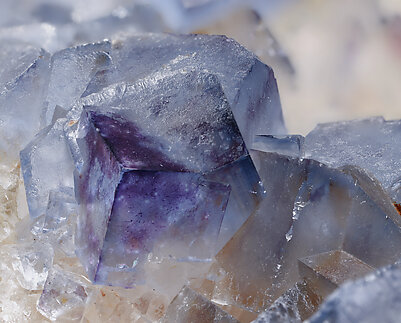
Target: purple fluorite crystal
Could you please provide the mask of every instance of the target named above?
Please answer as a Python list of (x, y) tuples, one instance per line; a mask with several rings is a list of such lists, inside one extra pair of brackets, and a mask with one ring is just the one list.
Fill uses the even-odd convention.
[[(114, 45), (110, 53), (113, 63), (107, 70), (97, 74), (80, 100), (71, 111), (69, 124), (66, 129), (77, 168), (75, 179), (76, 194), (80, 207), (76, 238), (77, 252), (90, 278), (98, 283), (129, 287), (148, 279), (144, 273), (148, 261), (209, 262), (216, 253), (231, 237), (255, 209), (264, 196), (264, 189), (245, 145), (252, 142), (254, 132), (262, 134), (284, 128), (278, 98), (274, 79), (269, 68), (258, 61), (254, 56), (234, 42), (223, 37), (155, 35), (142, 39), (136, 37)], [(150, 66), (150, 57), (154, 57), (154, 64)], [(228, 59), (220, 60), (225, 52)], [(80, 113), (79, 123), (74, 122)], [(250, 90), (251, 83), (257, 90)]]

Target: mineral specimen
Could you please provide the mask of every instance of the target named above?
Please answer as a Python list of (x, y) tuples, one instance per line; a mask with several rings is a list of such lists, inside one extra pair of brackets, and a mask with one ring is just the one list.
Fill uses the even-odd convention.
[[(137, 37), (125, 40), (114, 47), (110, 54), (113, 64), (110, 68), (96, 75), (85, 91), (84, 96), (71, 111), (70, 118), (82, 114), (76, 127), (72, 118), (72, 130), (68, 130), (72, 151), (78, 170), (75, 180), (76, 190), (81, 206), (77, 235), (78, 253), (84, 263), (90, 278), (98, 282), (129, 286), (141, 280), (140, 269), (146, 254), (182, 260), (210, 260), (217, 250), (215, 244), (228, 199), (229, 190), (233, 190), (223, 228), (225, 236), (219, 237), (220, 247), (235, 233), (263, 197), (263, 188), (245, 147), (247, 139), (251, 143), (253, 132), (283, 131), (282, 119), (274, 80), (268, 68), (245, 50), (226, 38), (203, 36), (164, 36), (152, 35), (147, 37)], [(264, 78), (263, 87), (249, 96), (244, 89), (252, 82), (257, 82)], [(163, 242), (171, 239), (168, 232), (175, 232), (175, 241), (163, 246)], [(222, 62), (221, 52), (227, 53), (233, 60)], [(186, 230), (195, 236), (190, 240), (185, 238)], [(197, 247), (183, 251), (188, 243)], [(237, 68), (234, 79), (227, 77)], [(173, 195), (168, 191), (173, 187), (177, 194)], [(150, 56), (156, 64), (148, 65)], [(164, 70), (156, 69), (164, 62)], [(187, 221), (180, 217), (192, 215)], [(180, 232), (173, 228), (177, 225), (181, 226)], [(209, 183), (208, 179), (219, 183)]]
[[(377, 118), (320, 125), (306, 137), (286, 134), (276, 82), (272, 69), (235, 41), (224, 36), (164, 34), (131, 34), (137, 31), (179, 28), (223, 31), (227, 29), (280, 70), (295, 77), (292, 66), (256, 10), (256, 0), (243, 12), (233, 5), (229, 15), (213, 26), (200, 25), (198, 18), (237, 1), (136, 1), (121, 7), (125, 0), (97, 3), (60, 0), (56, 2), (16, 0), (14, 4), (0, 2), (0, 113), (0, 321), (11, 322), (183, 322), (252, 322), (351, 321), (368, 320), (393, 322), (399, 318), (398, 301), (399, 265), (379, 268), (399, 262), (401, 257), (400, 170), (398, 142), (400, 122)], [(21, 12), (15, 24), (1, 18), (12, 10)], [(178, 5), (167, 13), (168, 4)], [(125, 35), (114, 35), (124, 29)]]
[(40, 298), (37, 306), (40, 313), (52, 321), (66, 319), (73, 321), (80, 321), (84, 311), (87, 298), (89, 297), (90, 287), (79, 277), (63, 271), (60, 268), (54, 267), (49, 274), (46, 281), (43, 292)]

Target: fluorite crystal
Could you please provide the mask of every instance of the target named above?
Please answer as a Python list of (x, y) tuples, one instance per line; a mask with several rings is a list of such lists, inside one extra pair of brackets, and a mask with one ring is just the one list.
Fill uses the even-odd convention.
[(210, 301), (194, 291), (187, 287), (184, 287), (169, 306), (167, 309), (166, 314), (161, 322), (165, 322), (166, 323), (171, 322), (184, 323), (188, 322), (199, 323), (205, 322), (228, 323), (237, 323), (239, 322)]
[(357, 258), (341, 250), (336, 250), (299, 259), (298, 262), (299, 274), (301, 279), (305, 280), (309, 289), (313, 290), (317, 294), (326, 297), (338, 287), (346, 281), (362, 277), (370, 273), (373, 269), (372, 267), (366, 264)]
[(310, 322), (316, 323), (321, 322), (342, 322), (347, 323), (359, 321), (362, 322), (379, 322), (388, 323), (397, 322), (401, 316), (400, 307), (400, 277), (401, 273), (399, 265), (393, 265), (381, 269), (365, 277), (354, 282), (350, 282), (344, 285), (332, 294), (322, 306), (320, 310), (310, 319)]
[[(332, 250), (344, 250), (375, 268), (392, 263), (401, 257), (401, 232), (398, 222), (398, 214), (386, 214), (381, 205), (376, 203), (365, 191), (367, 187), (361, 187), (358, 181), (344, 170), (333, 169), (312, 160), (294, 158), (273, 153), (254, 152), (258, 157), (257, 168), (266, 189), (266, 197), (259, 205), (256, 211), (216, 256), (223, 273), (216, 283), (214, 299), (219, 302), (242, 306), (258, 312), (270, 305), (273, 301), (299, 280), (297, 264), (297, 259)], [(231, 262), (234, 257), (238, 260)]]
[[(163, 259), (167, 258), (179, 261), (210, 261), (217, 251), (217, 238), (220, 247), (234, 234), (263, 198), (264, 190), (245, 146), (255, 132), (284, 131), (274, 78), (269, 69), (248, 52), (226, 38), (211, 36), (151, 36), (126, 39), (113, 47), (110, 54), (114, 64), (95, 77), (69, 115), (67, 130), (77, 170), (75, 181), (76, 192), (81, 209), (78, 221), (77, 241), (78, 253), (91, 279), (98, 282), (128, 287), (143, 280), (142, 267), (147, 258)], [(248, 95), (245, 90), (249, 83), (257, 84), (264, 79), (261, 89)], [(227, 53), (232, 59), (221, 62), (222, 53)], [(223, 224), (221, 238), (219, 232), (225, 212), (227, 219)], [(74, 117), (81, 115), (76, 127)], [(156, 64), (148, 65), (150, 56)], [(161, 70), (157, 69), (163, 61), (165, 67)]]
[[(401, 257), (400, 154), (397, 148), (401, 121), (386, 121), (382, 118), (322, 124), (305, 137), (286, 134), (276, 82), (272, 69), (230, 37), (198, 34), (131, 33), (139, 31), (157, 31), (178, 28), (222, 31), (234, 24), (239, 26), (231, 33), (279, 69), (295, 75), (291, 64), (257, 12), (249, 9), (237, 12), (233, 1), (177, 1), (174, 10), (165, 11), (173, 1), (99, 2), (15, 0), (15, 4), (0, 2), (0, 87), (0, 303), (0, 321), (11, 322), (190, 322), (328, 322), (372, 320), (390, 322), (399, 320), (399, 264)], [(231, 4), (231, 16), (215, 25), (200, 24), (199, 18)], [(14, 10), (21, 13), (15, 26), (2, 16)]]
[(401, 203), (401, 180), (400, 173), (401, 165), (400, 150), (398, 144), (401, 138), (401, 125), (400, 121), (386, 121), (382, 118), (372, 118), (368, 119), (346, 122), (331, 123), (319, 125), (305, 137), (305, 157), (315, 159), (332, 166), (337, 167), (348, 165), (355, 165), (364, 169), (375, 177), (388, 192), (391, 198), (397, 203)]

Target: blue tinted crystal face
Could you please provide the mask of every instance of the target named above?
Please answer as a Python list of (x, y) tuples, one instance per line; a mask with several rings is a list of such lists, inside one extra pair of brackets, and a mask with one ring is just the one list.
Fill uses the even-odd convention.
[(284, 130), (279, 102), (274, 100), (276, 93), (275, 81), (270, 69), (258, 61), (256, 57), (234, 42), (224, 37), (208, 36), (194, 36), (150, 35), (126, 39), (121, 42), (114, 42), (110, 52), (111, 64), (104, 71), (97, 73), (80, 100), (75, 103), (69, 115), (70, 121), (66, 127), (67, 135), (77, 170), (75, 176), (75, 190), (80, 206), (76, 238), (77, 252), (91, 279), (98, 283), (130, 287), (151, 278), (145, 270), (154, 263), (207, 263), (241, 226), (264, 198), (264, 188), (246, 147), (255, 132), (262, 134), (272, 131), (272, 123), (278, 129)]
[(217, 79), (214, 75), (192, 71), (179, 71), (164, 76), (153, 75), (145, 82), (139, 82), (127, 88), (123, 98), (119, 102), (118, 107), (111, 107), (107, 104), (86, 107), (89, 117), (101, 136), (111, 148), (120, 164), (124, 167), (130, 169), (207, 172), (229, 163), (246, 154), (245, 145), (227, 100)]
[[(230, 204), (241, 203), (239, 186), (245, 183), (244, 193), (260, 186), (256, 171), (248, 182), (242, 178), (234, 179), (236, 173), (254, 170), (232, 112), (216, 77), (205, 73), (180, 71), (154, 80), (165, 91), (161, 94), (153, 87), (139, 87), (135, 84), (127, 88), (124, 98), (112, 105), (86, 106), (83, 110), (78, 131), (77, 142), (84, 167), (75, 177), (76, 191), (81, 205), (77, 237), (78, 253), (92, 279), (100, 283), (129, 287), (143, 280), (141, 267), (149, 254), (178, 261), (208, 261), (214, 256), (220, 228), (231, 191), (230, 185), (237, 188)], [(211, 173), (211, 181), (203, 177)], [(235, 229), (247, 218), (243, 214), (241, 222)], [(176, 82), (180, 82), (180, 88), (176, 88)], [(212, 176), (221, 172), (226, 175)], [(230, 213), (238, 212), (234, 207)]]
[(387, 121), (380, 117), (361, 120), (358, 120), (320, 124), (306, 136), (304, 145), (305, 157), (315, 159), (333, 167), (340, 167), (346, 165), (355, 165), (365, 170), (376, 178), (387, 192), (394, 202), (401, 203), (401, 158), (399, 144), (401, 137), (401, 120)]

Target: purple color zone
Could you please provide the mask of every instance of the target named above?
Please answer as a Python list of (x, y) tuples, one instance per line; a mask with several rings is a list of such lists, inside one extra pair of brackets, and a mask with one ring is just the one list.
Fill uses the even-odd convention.
[[(110, 283), (108, 276), (109, 272), (127, 271), (136, 272), (139, 267), (132, 264), (145, 259), (148, 253), (152, 252), (155, 245), (172, 239), (185, 245), (185, 257), (213, 257), (213, 247), (217, 239), (230, 191), (229, 186), (204, 180), (201, 175), (190, 173), (139, 171), (125, 172), (116, 192), (116, 196), (103, 247), (98, 270), (95, 280), (98, 283)], [(195, 245), (200, 241), (207, 246), (207, 254), (197, 254), (190, 246), (195, 241)], [(169, 256), (178, 258), (183, 257), (183, 254)], [(118, 281), (112, 285), (121, 285)]]
[(125, 168), (134, 169), (160, 170), (165, 169), (173, 171), (187, 171), (184, 165), (176, 163), (163, 153), (166, 149), (159, 144), (153, 139), (141, 134), (140, 130), (133, 122), (129, 122), (115, 115), (107, 116), (91, 111), (89, 113), (91, 121), (99, 131), (102, 137), (110, 148), (117, 159)]
[(77, 201), (80, 205), (80, 209), (77, 226), (76, 243), (77, 247), (77, 254), (84, 265), (89, 277), (93, 279), (97, 268), (105, 234), (113, 202), (114, 192), (120, 179), (121, 167), (110, 150), (104, 143), (102, 138), (91, 124), (86, 124), (87, 133), (84, 138), (77, 140), (81, 150), (86, 152), (85, 160), (87, 161), (81, 174), (75, 171), (75, 189)]
[[(144, 89), (141, 82), (132, 86), (128, 86), (123, 99), (114, 102), (112, 107), (108, 104), (104, 106), (85, 106), (91, 120), (119, 161), (125, 168), (138, 170), (153, 170), (186, 171), (205, 173), (230, 163), (247, 154), (244, 142), (229, 105), (222, 91), (219, 81), (214, 75), (192, 71), (187, 73), (177, 73), (158, 80), (158, 87), (151, 86)], [(156, 81), (152, 79), (144, 83), (149, 84)], [(175, 83), (179, 83), (181, 87), (177, 90)], [(164, 90), (160, 95), (159, 87)]]

